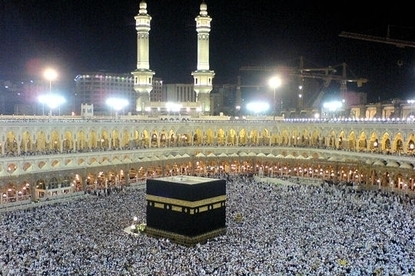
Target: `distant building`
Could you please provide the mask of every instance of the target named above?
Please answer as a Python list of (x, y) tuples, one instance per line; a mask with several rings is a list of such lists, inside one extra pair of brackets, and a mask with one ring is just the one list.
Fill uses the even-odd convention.
[(38, 97), (43, 94), (48, 93), (49, 89), (49, 83), (43, 80), (36, 81), (32, 80), (26, 80), (17, 82), (13, 82), (8, 80), (2, 82), (0, 97), (0, 114), (28, 115), (42, 115), (42, 108), (45, 109), (38, 101)]
[(118, 74), (98, 72), (90, 72), (77, 75), (75, 78), (74, 102), (74, 111), (76, 114), (80, 114), (82, 104), (93, 104), (94, 108), (94, 115), (109, 115), (111, 112), (111, 107), (106, 105), (106, 100), (111, 97), (122, 98), (127, 100), (130, 104), (120, 113), (129, 113), (127, 112), (135, 113), (135, 105), (137, 97), (137, 94), (134, 89), (133, 78), (132, 74)]
[(153, 102), (160, 102), (165, 101), (166, 97), (164, 93), (163, 92), (163, 80), (160, 78), (153, 77), (153, 83), (152, 87), (153, 87), (152, 91), (150, 93), (150, 101)]
[(340, 92), (340, 94), (339, 98), (340, 98), (345, 101), (346, 106), (359, 105), (363, 105), (367, 104), (367, 93), (362, 92), (358, 92), (348, 91), (346, 92)]
[(164, 88), (165, 94), (166, 96), (165, 101), (170, 102), (196, 102), (196, 93), (194, 90), (194, 85), (192, 84), (165, 84), (163, 90)]
[[(230, 115), (235, 115), (236, 104), (235, 100), (237, 87), (235, 84), (213, 85), (213, 89), (209, 96), (209, 100), (210, 112), (203, 112), (203, 102), (198, 102), (196, 98), (197, 96), (193, 84), (174, 83), (172, 84), (162, 84), (162, 96), (157, 100), (153, 100), (155, 92), (153, 90), (150, 94), (151, 100), (150, 104), (147, 108), (146, 113), (155, 115), (156, 114), (161, 114), (161, 115), (174, 113), (198, 115), (217, 115), (221, 114)], [(173, 109), (179, 108), (181, 112)], [(153, 85), (154, 89), (156, 87), (154, 83)]]
[(196, 93), (193, 84), (185, 84), (181, 83), (171, 84), (164, 84), (160, 79), (154, 78), (153, 81), (153, 90), (150, 94), (151, 101), (147, 105), (142, 113), (142, 115), (146, 114), (150, 116), (175, 115), (191, 115), (201, 114), (202, 108), (200, 103), (196, 102)]
[(237, 114), (236, 104), (237, 84), (227, 84), (215, 85), (214, 83), (212, 92), (210, 93), (211, 109), (211, 115), (218, 115), (222, 113), (229, 116), (236, 116)]
[(93, 104), (81, 104), (81, 116), (84, 118), (92, 118), (94, 115), (94, 109)]

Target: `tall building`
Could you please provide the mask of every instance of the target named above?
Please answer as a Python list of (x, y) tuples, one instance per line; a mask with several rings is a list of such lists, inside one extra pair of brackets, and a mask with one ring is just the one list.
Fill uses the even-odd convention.
[(199, 15), (195, 19), (196, 23), (197, 39), (197, 70), (192, 72), (194, 79), (194, 89), (196, 93), (197, 101), (201, 105), (202, 113), (210, 114), (211, 110), (210, 103), (210, 93), (212, 89), (214, 75), (214, 71), (210, 70), (209, 61), (209, 38), (211, 17), (207, 14), (207, 5), (203, 2), (200, 6), (200, 11)]
[(213, 85), (213, 89), (210, 94), (211, 110), (210, 114), (216, 116), (221, 114), (221, 113), (232, 116), (237, 116), (236, 100), (237, 96), (238, 86), (235, 84), (217, 84)]
[(137, 95), (134, 90), (133, 77), (129, 74), (117, 74), (97, 72), (91, 72), (89, 73), (80, 74), (75, 77), (74, 107), (74, 111), (76, 114), (80, 114), (81, 104), (93, 104), (94, 108), (94, 115), (108, 115), (112, 112), (111, 107), (106, 104), (106, 100), (111, 97), (124, 99), (128, 101), (129, 105), (126, 106), (123, 113), (134, 112)]
[(149, 32), (151, 28), (151, 16), (147, 12), (147, 5), (144, 0), (140, 2), (138, 15), (135, 16), (137, 36), (137, 60), (136, 69), (132, 72), (134, 79), (134, 89), (138, 95), (136, 106), (136, 111), (139, 113), (144, 112), (145, 108), (149, 105), (150, 101), (150, 93), (153, 88), (153, 76), (156, 73), (150, 70), (149, 55)]
[(150, 93), (150, 101), (153, 102), (162, 102), (166, 100), (166, 98), (164, 94), (163, 93), (163, 80), (160, 78), (153, 77), (153, 88), (151, 92)]
[(164, 84), (164, 89), (166, 97), (166, 101), (169, 102), (196, 102), (196, 93), (195, 93), (193, 84)]

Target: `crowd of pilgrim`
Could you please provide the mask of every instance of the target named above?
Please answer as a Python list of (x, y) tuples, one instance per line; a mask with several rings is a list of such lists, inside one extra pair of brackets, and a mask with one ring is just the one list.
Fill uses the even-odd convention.
[(146, 198), (145, 189), (124, 189), (111, 194), (98, 196), (87, 194), (79, 199), (39, 206), (34, 205), (30, 208), (0, 213), (0, 275), (194, 275), (415, 275), (415, 201), (411, 197), (379, 191), (365, 191), (346, 186), (324, 183), (313, 185), (291, 183), (282, 180), (276, 184), (255, 181), (253, 177), (242, 175), (236, 176), (222, 175), (227, 181), (226, 223), (227, 229), (226, 234), (211, 239), (204, 243), (193, 246), (183, 246), (164, 238), (154, 238), (144, 234), (134, 235), (125, 231), (137, 216), (139, 222), (146, 223)]

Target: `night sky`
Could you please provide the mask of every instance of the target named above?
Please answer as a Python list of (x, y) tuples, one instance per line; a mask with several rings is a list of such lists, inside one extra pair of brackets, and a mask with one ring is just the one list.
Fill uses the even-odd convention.
[[(348, 65), (348, 76), (352, 78), (367, 78), (370, 82), (356, 90), (368, 93), (368, 98), (375, 100), (397, 97), (406, 98), (415, 97), (415, 48), (401, 48), (385, 44), (338, 37), (342, 31), (386, 37), (388, 24), (390, 27), (390, 37), (415, 42), (415, 21), (411, 14), (412, 8), (404, 5), (377, 2), (376, 6), (364, 5), (359, 2), (349, 1), (327, 2), (323, 5), (319, 1), (207, 0), (208, 12), (212, 19), (210, 38), (210, 68), (216, 72), (214, 80), (216, 84), (236, 83), (237, 75), (249, 80), (249, 72), (239, 72), (241, 66), (298, 66), (300, 56), (304, 56), (306, 68), (320, 68), (339, 65), (345, 61)], [(60, 72), (61, 79), (72, 80), (77, 73), (101, 70), (114, 73), (128, 73), (134, 70), (136, 65), (136, 36), (134, 16), (138, 13), (140, 0), (107, 1), (85, 0), (58, 0), (54, 1), (40, 0), (0, 0), (0, 79), (40, 78), (45, 67), (51, 65)], [(193, 81), (191, 74), (196, 68), (196, 41), (195, 18), (198, 14), (201, 0), (147, 0), (148, 12), (152, 17), (150, 36), (150, 69), (167, 83), (189, 83)]]

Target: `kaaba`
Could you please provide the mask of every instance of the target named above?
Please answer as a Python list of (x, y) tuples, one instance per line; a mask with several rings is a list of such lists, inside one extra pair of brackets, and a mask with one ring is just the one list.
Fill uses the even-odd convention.
[(200, 177), (186, 176), (173, 176), (154, 179), (147, 179), (146, 184), (146, 197), (147, 205), (146, 212), (147, 220), (145, 232), (149, 235), (168, 238), (174, 242), (187, 245), (192, 245), (205, 242), (209, 239), (222, 234), (226, 233), (226, 181), (223, 179), (216, 179)]

